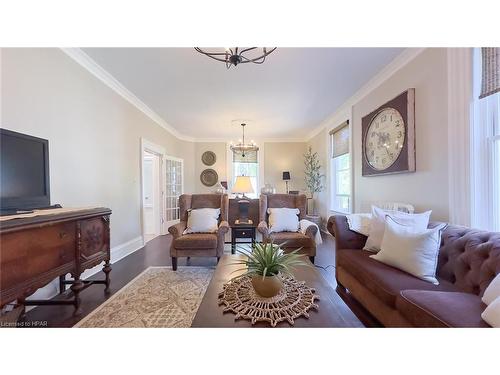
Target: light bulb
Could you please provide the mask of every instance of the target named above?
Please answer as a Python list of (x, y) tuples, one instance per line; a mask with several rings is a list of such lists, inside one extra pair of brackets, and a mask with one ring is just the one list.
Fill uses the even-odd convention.
[(230, 52), (230, 48), (228, 47), (224, 47), (225, 52)]

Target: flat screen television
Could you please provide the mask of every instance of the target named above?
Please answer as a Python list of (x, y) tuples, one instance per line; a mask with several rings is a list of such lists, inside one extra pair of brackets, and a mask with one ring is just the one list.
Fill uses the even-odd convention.
[(49, 151), (48, 140), (35, 137), (0, 128), (0, 209), (2, 215), (15, 213), (18, 211), (27, 211), (39, 208), (45, 208), (50, 206), (49, 166)]

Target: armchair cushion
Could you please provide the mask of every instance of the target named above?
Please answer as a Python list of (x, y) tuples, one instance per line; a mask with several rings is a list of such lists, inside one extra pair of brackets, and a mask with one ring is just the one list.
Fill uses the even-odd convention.
[(268, 208), (269, 218), (269, 233), (276, 232), (297, 232), (299, 229), (299, 220), (298, 215), (300, 212), (300, 210), (296, 208)]
[(213, 233), (217, 231), (218, 227), (218, 219), (220, 215), (220, 208), (200, 208), (198, 209), (193, 209), (188, 212), (187, 228), (185, 229), (184, 234), (195, 233)]
[(310, 248), (315, 246), (314, 238), (311, 238), (299, 232), (278, 232), (274, 233), (270, 233), (269, 238), (276, 244), (281, 244), (285, 242), (284, 248), (292, 248), (297, 249), (301, 247), (306, 248)]
[(190, 234), (186, 234), (174, 239), (173, 244), (176, 249), (213, 249), (217, 247), (217, 235), (214, 233), (192, 233)]

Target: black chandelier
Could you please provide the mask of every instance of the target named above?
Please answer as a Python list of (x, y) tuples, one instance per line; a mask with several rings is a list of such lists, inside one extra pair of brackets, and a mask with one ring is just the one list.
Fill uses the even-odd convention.
[(228, 70), (233, 65), (235, 66), (246, 63), (262, 64), (268, 55), (272, 53), (277, 47), (267, 48), (269, 47), (250, 47), (241, 49), (240, 47), (225, 47), (223, 51), (205, 51), (198, 47), (194, 47), (196, 51), (218, 61), (224, 62)]

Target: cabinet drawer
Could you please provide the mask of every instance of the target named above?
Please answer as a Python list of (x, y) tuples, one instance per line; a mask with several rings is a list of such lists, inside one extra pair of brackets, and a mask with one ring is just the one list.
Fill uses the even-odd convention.
[(0, 257), (2, 270), (0, 283), (2, 291), (25, 282), (32, 284), (34, 289), (43, 286), (45, 282), (51, 281), (45, 275), (49, 274), (52, 270), (57, 269), (66, 265), (70, 268), (74, 265), (75, 259), (75, 253), (74, 249), (75, 239), (75, 223), (60, 223), (55, 225), (42, 227), (29, 230), (23, 230), (11, 233), (2, 234), (1, 239), (1, 248)]
[(232, 229), (234, 232), (234, 236), (238, 238), (253, 238), (255, 230), (252, 228), (234, 228)]

